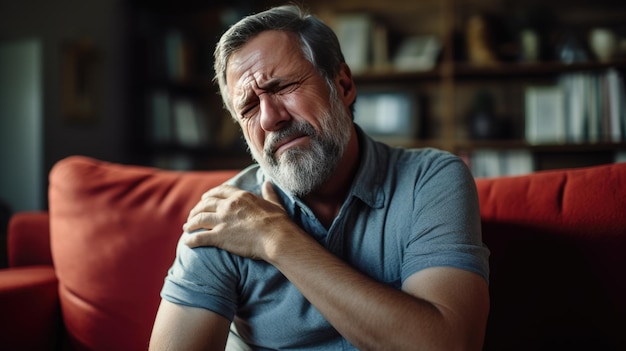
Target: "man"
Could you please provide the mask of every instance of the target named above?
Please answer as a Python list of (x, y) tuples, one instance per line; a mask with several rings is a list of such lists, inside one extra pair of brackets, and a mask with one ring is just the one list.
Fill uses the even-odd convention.
[(482, 245), (475, 183), (462, 161), (451, 154), (431, 149), (413, 150), (396, 149), (373, 141), (353, 123), (352, 108), (356, 95), (354, 82), (332, 31), (320, 21), (288, 5), (245, 18), (225, 32), (215, 51), (216, 76), (225, 105), (240, 126), (256, 164), (245, 170), (227, 184), (208, 191), (191, 212), (178, 248), (176, 259), (166, 279), (150, 345), (153, 350), (224, 349), (232, 321), (231, 339), (237, 337), (253, 349), (397, 349), (480, 350), (488, 313), (488, 250)]

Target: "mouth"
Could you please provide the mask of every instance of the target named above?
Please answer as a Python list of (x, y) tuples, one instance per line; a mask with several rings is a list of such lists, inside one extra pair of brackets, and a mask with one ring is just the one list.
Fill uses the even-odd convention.
[(296, 133), (281, 140), (276, 143), (272, 149), (272, 153), (274, 154), (276, 158), (279, 158), (281, 154), (291, 148), (296, 147), (303, 144), (308, 142), (309, 135), (305, 133)]

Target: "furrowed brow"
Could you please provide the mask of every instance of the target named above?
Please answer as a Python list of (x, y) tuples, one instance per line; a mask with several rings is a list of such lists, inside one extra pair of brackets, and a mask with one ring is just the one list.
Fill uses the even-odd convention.
[(269, 91), (271, 92), (277, 90), (280, 85), (284, 82), (284, 79), (279, 78), (275, 78), (275, 79), (270, 80), (258, 86), (260, 90), (265, 91)]
[(235, 110), (238, 111), (242, 110), (244, 108), (249, 104), (252, 99), (251, 97), (252, 95), (250, 91), (251, 90), (245, 90), (240, 98), (236, 100), (235, 106)]
[(278, 78), (269, 80), (262, 84), (257, 84), (256, 90), (260, 92), (255, 94), (254, 90), (248, 89), (244, 90), (240, 99), (239, 98), (235, 104), (236, 111), (239, 111), (245, 108), (255, 97), (255, 95), (260, 95), (266, 92), (273, 92), (279, 90), (279, 89), (286, 79)]

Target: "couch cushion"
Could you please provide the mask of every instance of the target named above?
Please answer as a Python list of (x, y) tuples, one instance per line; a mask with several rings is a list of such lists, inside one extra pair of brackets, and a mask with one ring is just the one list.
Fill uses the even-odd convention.
[(607, 350), (626, 349), (626, 278), (626, 163), (585, 168), (536, 172), (530, 175), (477, 180), (483, 225), (483, 238), (491, 251), (490, 265), (491, 269), (490, 288), (492, 301), (485, 350), (567, 349), (572, 350), (602, 349)]
[(52, 265), (52, 260), (50, 248), (49, 223), (49, 216), (47, 212), (43, 211), (16, 212), (11, 218), (9, 223), (7, 240), (8, 258), (8, 263), (10, 267), (26, 266), (33, 265)]
[(165, 275), (175, 256), (175, 246), (189, 211), (204, 192), (234, 175), (237, 171), (191, 172), (178, 172), (109, 163), (74, 155), (58, 162), (50, 172), (49, 205), (52, 255), (59, 281), (59, 291), (63, 316), (70, 342), (74, 349), (107, 350), (139, 350), (147, 348), (153, 322), (160, 299), (159, 294)]
[(0, 270), (0, 301), (2, 301), (2, 311), (0, 315), (0, 350), (37, 350), (41, 351), (57, 349), (60, 315), (58, 301), (57, 279), (54, 269), (51, 265), (31, 265)]

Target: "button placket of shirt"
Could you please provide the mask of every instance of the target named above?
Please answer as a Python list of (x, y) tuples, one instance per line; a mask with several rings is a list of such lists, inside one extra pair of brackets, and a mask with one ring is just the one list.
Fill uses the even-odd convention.
[(310, 209), (306, 206), (297, 202), (295, 205), (296, 210), (293, 214), (297, 214), (297, 219), (301, 228), (319, 242), (320, 244), (325, 245), (328, 235), (328, 231), (321, 223)]
[(345, 258), (344, 247), (346, 231), (351, 229), (346, 227), (348, 223), (353, 223), (354, 217), (358, 211), (354, 202), (358, 200), (355, 196), (350, 196), (349, 200), (344, 204), (337, 217), (329, 229), (327, 237), (327, 249), (339, 257)]

